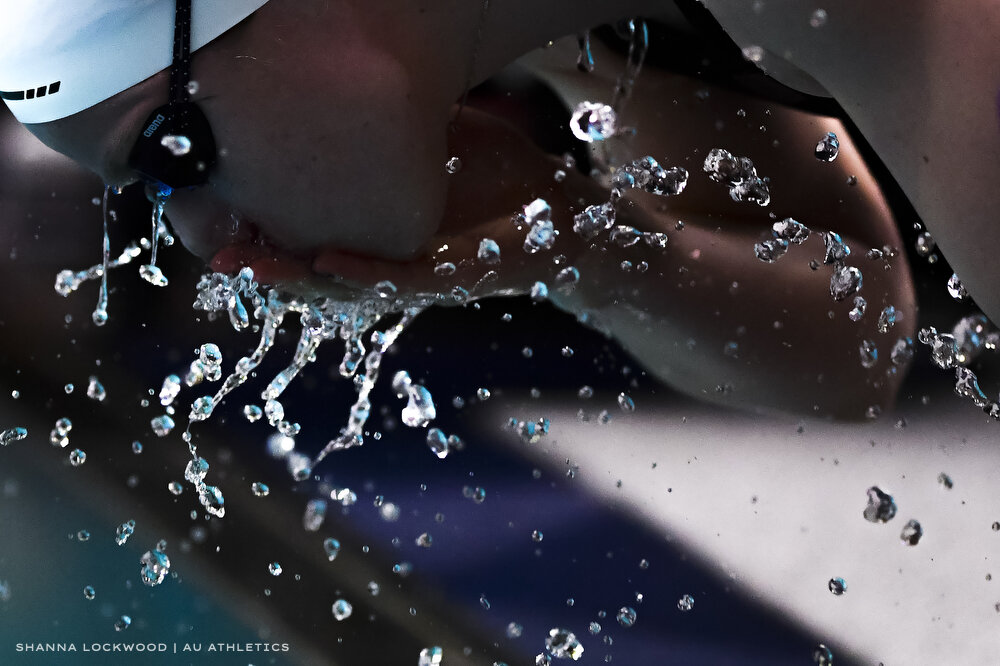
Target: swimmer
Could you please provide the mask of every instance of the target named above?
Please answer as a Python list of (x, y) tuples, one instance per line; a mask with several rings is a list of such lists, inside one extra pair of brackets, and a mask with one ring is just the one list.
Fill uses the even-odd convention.
[[(609, 199), (608, 188), (539, 148), (539, 135), (505, 106), (508, 95), (473, 95), (460, 107), (470, 87), (488, 79), (543, 82), (569, 107), (582, 99), (608, 97), (625, 58), (597, 44), (598, 71), (578, 74), (564, 37), (628, 16), (644, 15), (670, 25), (684, 21), (671, 3), (649, 0), (530, 3), (519, 0), (439, 4), (431, 8), (396, 0), (375, 7), (350, 0), (243, 0), (219, 6), (195, 1), (192, 19), (192, 96), (206, 116), (220, 150), (203, 187), (175, 190), (166, 208), (171, 224), (186, 246), (221, 271), (250, 265), (261, 279), (312, 292), (370, 288), (378, 280), (391, 279), (403, 293), (475, 287), (489, 267), (499, 274), (473, 295), (526, 293), (538, 279), (552, 284), (551, 301), (613, 335), (658, 378), (694, 396), (745, 408), (858, 418), (872, 405), (889, 408), (902, 377), (886, 359), (896, 340), (912, 336), (917, 318), (911, 279), (901, 256), (887, 269), (863, 258), (868, 249), (902, 244), (877, 187), (838, 122), (712, 89), (709, 104), (698, 105), (703, 84), (649, 66), (642, 72), (620, 122), (638, 128), (635, 136), (608, 144), (613, 164), (647, 156), (690, 171), (689, 192), (665, 199), (628, 192), (615, 223), (669, 235), (668, 249), (599, 242), (596, 250), (572, 231), (573, 215)], [(0, 91), (34, 91), (33, 99), (7, 99), (12, 111), (39, 139), (120, 187), (138, 180), (128, 156), (153, 111), (167, 102), (174, 2), (163, 0), (125, 9), (108, 0), (96, 0), (71, 12), (42, 1), (5, 21), (0, 50)], [(756, 259), (752, 246), (768, 234), (770, 212), (843, 234), (863, 272), (869, 311), (858, 323), (848, 317), (851, 301), (836, 303), (829, 296), (830, 270), (809, 267), (824, 256), (819, 233), (772, 266)], [(757, 23), (763, 49), (797, 57), (823, 48), (803, 2), (790, 2), (757, 18), (740, 16), (736, 3), (708, 3), (726, 26), (741, 22), (736, 41), (758, 39)], [(761, 175), (770, 176), (774, 199), (768, 209), (734, 201), (700, 170), (707, 151), (718, 146), (753, 158)], [(528, 255), (510, 217), (539, 196), (548, 202), (560, 234), (552, 250)], [(819, 66), (810, 78), (768, 54), (761, 64), (809, 92), (832, 91), (851, 111), (856, 100), (878, 100), (884, 89), (842, 86)], [(434, 274), (435, 264), (473, 258), (483, 237), (498, 242), (500, 265), (464, 267), (447, 279)], [(71, 96), (70, 76), (51, 75), (43, 98), (27, 73), (45, 72), (46, 58), (74, 68), (88, 84)], [(811, 148), (829, 130), (841, 136), (841, 158), (832, 164), (819, 163)], [(784, 49), (776, 31), (798, 10), (805, 11), (800, 41)], [(579, 269), (580, 283), (567, 294), (555, 289), (554, 274), (567, 265)], [(874, 369), (861, 366), (858, 348), (867, 339), (876, 340), (883, 356)], [(892, 304), (904, 317), (888, 334), (876, 331), (878, 312)], [(844, 39), (850, 25), (833, 15), (821, 35)], [(463, 162), (456, 174), (443, 167), (452, 156)], [(786, 150), (775, 152), (772, 138), (780, 133)], [(907, 188), (907, 170), (896, 173)], [(873, 132), (893, 132), (876, 123)]]

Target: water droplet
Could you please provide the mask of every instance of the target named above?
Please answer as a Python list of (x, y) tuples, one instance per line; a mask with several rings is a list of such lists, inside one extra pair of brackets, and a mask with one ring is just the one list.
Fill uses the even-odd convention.
[(418, 666), (439, 666), (442, 664), (443, 654), (443, 648), (436, 646), (422, 649), (419, 656)]
[(963, 301), (969, 296), (961, 281), (956, 274), (952, 274), (947, 283), (947, 289), (950, 296), (957, 301)]
[(837, 596), (839, 596), (845, 593), (847, 588), (846, 582), (843, 578), (837, 577), (829, 579), (828, 588), (830, 592)]
[(218, 487), (209, 485), (204, 485), (199, 487), (199, 501), (209, 514), (222, 518), (225, 514), (224, 502), (225, 503), (223, 494)]
[[(652, 156), (645, 156), (621, 167), (614, 172), (612, 179), (613, 188), (619, 192), (626, 189), (637, 188), (653, 194), (664, 196), (673, 196), (681, 193), (686, 187), (689, 175), (687, 171), (680, 167), (663, 168)], [(613, 190), (613, 197), (619, 197)]]
[(84, 598), (88, 600), (93, 600), (96, 595), (95, 587), (88, 585), (83, 588), (83, 592)]
[(881, 333), (885, 333), (897, 323), (901, 318), (901, 313), (897, 312), (894, 306), (888, 305), (881, 311), (877, 324), (877, 330)]
[(141, 567), (140, 578), (145, 585), (150, 586), (156, 586), (163, 582), (170, 569), (170, 561), (166, 554), (159, 549), (155, 549), (152, 551), (147, 551), (140, 560)]
[(572, 266), (567, 266), (558, 272), (554, 279), (554, 283), (558, 291), (565, 293), (571, 292), (576, 286), (580, 279), (580, 274), (578, 269)]
[(789, 217), (772, 224), (772, 232), (775, 238), (787, 241), (793, 244), (801, 244), (807, 240), (810, 235), (811, 231), (808, 227), (792, 218)]
[(115, 621), (114, 626), (115, 631), (119, 632), (124, 631), (130, 626), (132, 621), (130, 616), (126, 615), (122, 615), (119, 619)]
[(830, 292), (835, 301), (842, 301), (848, 296), (860, 290), (863, 282), (861, 271), (855, 267), (840, 264), (834, 268), (830, 281)]
[(69, 418), (64, 417), (56, 420), (54, 427), (54, 432), (60, 437), (66, 437), (71, 432), (73, 424)]
[(80, 449), (75, 449), (69, 453), (69, 461), (72, 466), (76, 467), (81, 465), (85, 463), (86, 457), (86, 453)]
[(920, 330), (918, 334), (918, 340), (922, 343), (931, 347), (931, 359), (939, 368), (946, 369), (954, 367), (958, 363), (959, 351), (954, 335), (946, 334), (939, 334), (934, 327), (927, 327)]
[(811, 27), (816, 28), (822, 27), (826, 24), (828, 17), (826, 10), (818, 7), (811, 15), (809, 21)]
[(482, 504), (486, 498), (486, 490), (481, 487), (477, 487), (473, 488), (466, 485), (463, 489), (463, 496), (471, 500), (477, 504)]
[(946, 489), (951, 490), (953, 487), (953, 481), (949, 475), (941, 471), (937, 478), (938, 483), (942, 485)]
[(325, 520), (327, 509), (327, 501), (320, 499), (313, 499), (308, 501), (303, 515), (303, 527), (305, 531), (315, 532), (319, 530)]
[(78, 541), (82, 542), (86, 542), (90, 540), (90, 535), (89, 531), (84, 529), (77, 532), (77, 537)]
[(388, 299), (396, 298), (398, 290), (396, 286), (393, 282), (386, 280), (377, 282), (374, 286), (374, 290), (379, 298)]
[(190, 152), (192, 145), (191, 141), (187, 136), (166, 134), (162, 137), (160, 142), (162, 146), (169, 150), (172, 155), (178, 157), (188, 154)]
[(620, 408), (623, 412), (629, 413), (635, 411), (635, 404), (632, 398), (623, 392), (618, 395), (617, 401)]
[(532, 540), (537, 543), (542, 542), (544, 536), (541, 530), (534, 530), (531, 535)]
[(392, 502), (385, 502), (380, 508), (379, 513), (381, 518), (387, 522), (395, 522), (399, 517), (401, 512), (399, 506)]
[(342, 621), (350, 617), (353, 611), (353, 606), (347, 601), (343, 599), (337, 599), (332, 606), (332, 614), (337, 621)]
[(460, 171), (462, 167), (462, 163), (460, 157), (454, 156), (448, 159), (445, 165), (445, 168), (448, 174), (454, 174)]
[(788, 251), (789, 247), (789, 241), (778, 238), (776, 239), (769, 239), (755, 244), (754, 249), (756, 257), (761, 261), (767, 263), (774, 263)]
[(930, 233), (926, 232), (922, 232), (917, 237), (915, 244), (915, 248), (918, 255), (922, 257), (927, 257), (936, 249), (936, 243)]
[(192, 402), (191, 409), (189, 415), (189, 420), (193, 422), (205, 420), (209, 418), (215, 406), (214, 401), (212, 396), (203, 396), (196, 399)]
[(748, 45), (742, 49), (742, 55), (746, 60), (755, 64), (759, 64), (763, 61), (765, 54), (764, 49), (758, 45)]
[(135, 520), (131, 519), (119, 525), (119, 526), (116, 530), (116, 544), (120, 546), (125, 544), (130, 536), (133, 534), (136, 525)]
[(831, 162), (835, 160), (839, 153), (839, 141), (836, 134), (832, 132), (829, 132), (819, 140), (815, 147), (814, 153), (816, 158), (825, 162)]
[(456, 264), (449, 262), (443, 262), (435, 266), (434, 271), (435, 275), (442, 276), (448, 276), (453, 275), (456, 271)]
[(571, 631), (559, 628), (552, 628), (549, 632), (548, 636), (545, 640), (545, 648), (550, 656), (560, 659), (568, 658), (574, 660), (579, 660), (582, 656), (584, 649), (575, 636)]
[(544, 199), (538, 198), (523, 207), (524, 222), (529, 226), (533, 226), (535, 223), (543, 221), (550, 221), (552, 212), (551, 207)]
[(98, 401), (104, 401), (106, 397), (106, 390), (96, 376), (90, 376), (88, 381), (87, 396), (89, 398)]
[(625, 225), (618, 225), (611, 230), (609, 240), (618, 247), (625, 248), (633, 246), (639, 242), (642, 238), (642, 233), (633, 227)]
[(204, 458), (196, 457), (189, 461), (185, 467), (184, 478), (191, 483), (197, 486), (204, 480), (209, 470), (209, 464)]
[(221, 377), (222, 354), (218, 346), (213, 343), (204, 343), (199, 350), (199, 360), (204, 367), (204, 372), (205, 376), (208, 381), (218, 381)]
[(866, 311), (867, 303), (863, 296), (856, 296), (854, 299), (854, 306), (848, 314), (849, 320), (856, 322), (863, 318)]
[(167, 415), (161, 415), (150, 420), (150, 425), (155, 435), (159, 437), (163, 437), (169, 434), (173, 429), (175, 425), (173, 419)]
[(636, 612), (632, 607), (624, 606), (618, 611), (617, 618), (620, 625), (627, 628), (633, 626), (637, 620)]
[(822, 232), (822, 235), (826, 250), (824, 264), (835, 264), (847, 258), (851, 253), (850, 247), (845, 243), (840, 235), (834, 232)]
[(273, 576), (280, 576), (283, 570), (281, 564), (278, 562), (271, 562), (268, 566), (269, 573)]
[(340, 553), (341, 545), (337, 539), (331, 538), (326, 538), (323, 543), (323, 546), (329, 561), (334, 561)]
[(877, 487), (873, 486), (867, 490), (867, 496), (868, 502), (863, 514), (865, 519), (874, 523), (885, 523), (892, 519), (896, 514), (897, 508), (893, 498), (889, 495)]
[(531, 225), (524, 241), (523, 248), (526, 253), (533, 254), (543, 250), (549, 250), (553, 245), (558, 234), (551, 220), (543, 219), (539, 219)]
[(703, 170), (709, 175), (712, 180), (723, 184), (729, 187), (729, 192), (732, 199), (739, 202), (749, 202), (764, 206), (768, 205), (770, 198), (766, 182), (758, 176), (752, 161), (745, 157), (736, 157), (724, 149), (716, 148), (709, 151), (703, 164)]
[(869, 369), (875, 366), (878, 360), (878, 350), (874, 342), (866, 339), (867, 340), (862, 340), (859, 346), (859, 354), (862, 367)]
[(961, 318), (953, 328), (952, 333), (960, 352), (960, 362), (967, 363), (975, 359), (988, 344), (991, 334), (989, 321), (981, 314), (975, 314)]
[(687, 612), (693, 609), (694, 601), (693, 596), (689, 594), (685, 594), (678, 600), (677, 604), (677, 608), (683, 612)]
[(23, 427), (13, 427), (15, 428), (6, 429), (0, 432), (0, 445), (6, 446), (13, 442), (22, 440), (26, 438), (28, 433), (27, 429)]
[(243, 409), (243, 413), (248, 422), (252, 423), (258, 421), (263, 415), (263, 411), (258, 405), (246, 404)]
[(536, 302), (542, 301), (548, 298), (548, 288), (546, 284), (537, 280), (532, 286), (530, 292), (531, 299)]
[(426, 427), (436, 416), (436, 410), (431, 393), (425, 388), (418, 384), (410, 384), (407, 388), (408, 402), (401, 412), (401, 421), (409, 427)]
[(330, 498), (343, 506), (353, 506), (357, 501), (357, 494), (349, 488), (336, 488), (330, 491)]
[(523, 632), (523, 626), (517, 622), (511, 621), (507, 626), (506, 630), (506, 634), (508, 638), (514, 639), (522, 637)]
[(181, 389), (181, 379), (176, 375), (172, 374), (167, 376), (164, 380), (158, 396), (161, 405), (168, 406), (172, 404), (174, 400), (178, 395)]
[[(643, 241), (650, 247), (661, 249), (666, 248), (669, 240), (667, 234), (662, 232), (643, 232), (642, 237)], [(640, 267), (647, 262), (640, 262)], [(639, 272), (643, 272), (641, 268)]]
[(139, 273), (142, 279), (155, 286), (164, 287), (168, 285), (169, 281), (160, 268), (150, 264), (145, 264), (140, 266)]
[(913, 343), (911, 338), (899, 338), (894, 345), (891, 352), (891, 361), (894, 366), (900, 367), (909, 363), (913, 356)]
[(176, 496), (182, 494), (183, 490), (182, 484), (176, 481), (173, 481), (168, 484), (168, 491), (172, 494)]
[(830, 649), (823, 644), (819, 644), (814, 648), (813, 657), (813, 662), (819, 666), (833, 666), (833, 655)]
[(433, 543), (433, 537), (429, 533), (425, 532), (419, 535), (415, 540), (415, 544), (419, 547), (424, 548), (430, 548)]
[(900, 538), (906, 545), (914, 546), (918, 544), (923, 534), (922, 528), (919, 521), (910, 519), (904, 526), (901, 533)]
[(590, 205), (582, 212), (575, 215), (573, 229), (575, 233), (588, 240), (609, 229), (613, 226), (616, 218), (615, 208), (609, 201), (601, 204)]
[(441, 459), (445, 459), (448, 455), (450, 450), (448, 440), (443, 432), (437, 428), (432, 428), (428, 430), (426, 441), (428, 447), (434, 455)]
[(489, 238), (483, 238), (480, 242), (477, 252), (477, 259), (482, 263), (491, 265), (500, 263), (500, 249), (498, 244), (493, 240)]
[(588, 142), (602, 141), (614, 135), (617, 129), (617, 114), (611, 106), (602, 103), (583, 101), (576, 106), (570, 120), (570, 128), (574, 136), (581, 141)]

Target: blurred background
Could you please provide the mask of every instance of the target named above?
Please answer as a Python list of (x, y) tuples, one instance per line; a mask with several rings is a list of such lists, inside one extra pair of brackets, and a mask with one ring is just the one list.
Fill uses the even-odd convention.
[[(29, 436), (0, 449), (0, 664), (416, 664), (423, 649), (441, 646), (445, 665), (533, 664), (552, 628), (571, 630), (585, 649), (580, 663), (787, 665), (817, 663), (816, 645), (827, 645), (839, 664), (995, 664), (1000, 593), (990, 579), (998, 534), (996, 425), (950, 392), (951, 374), (934, 370), (921, 347), (897, 412), (868, 423), (840, 424), (754, 416), (699, 404), (652, 381), (618, 346), (544, 304), (513, 298), (425, 312), (385, 358), (365, 446), (333, 455), (305, 482), (293, 483), (284, 461), (269, 453), (267, 422), (248, 423), (242, 409), (289, 360), (299, 333), (291, 318), (259, 376), (229, 398), (210, 421), (194, 428), (198, 450), (211, 464), (209, 479), (226, 493), (226, 517), (208, 519), (182, 474), (190, 455), (180, 437), (189, 403), (218, 385), (182, 390), (175, 433), (156, 438), (149, 421), (164, 412), (155, 397), (166, 374), (183, 374), (204, 342), (220, 345), (226, 372), (257, 340), (191, 308), (202, 266), (178, 246), (160, 251), (169, 288), (157, 289), (139, 279), (137, 263), (110, 273), (110, 321), (100, 329), (91, 322), (97, 282), (64, 299), (52, 289), (56, 273), (100, 262), (102, 183), (44, 147), (4, 113), (0, 128), (0, 428), (25, 427)], [(283, 398), (289, 419), (303, 424), (296, 449), (314, 455), (343, 425), (355, 392), (336, 372), (343, 351), (328, 343)], [(402, 368), (432, 392), (439, 411), (434, 425), (466, 444), (441, 461), (425, 445), (426, 430), (403, 427), (387, 378)], [(950, 302), (944, 287), (949, 267), (910, 252), (926, 322), (945, 330), (973, 307)], [(150, 206), (140, 189), (110, 199), (118, 217), (111, 227), (112, 255), (149, 231)], [(19, 653), (16, 644), (164, 643), (167, 654)], [(884, 526), (863, 520), (867, 488), (876, 485), (895, 496), (899, 514)], [(171, 572), (156, 588), (141, 583), (139, 560), (163, 538)], [(911, 251), (918, 231), (915, 219), (888, 179), (885, 183)], [(550, 420), (550, 433), (530, 444), (506, 426), (510, 420)], [(48, 434), (63, 416), (74, 423), (66, 449), (49, 445)], [(326, 502), (325, 518), (315, 531), (304, 528), (305, 507), (314, 499)], [(219, 644), (287, 644), (287, 651), (207, 651)], [(899, 533), (910, 518), (919, 520), (926, 534), (917, 546), (903, 545)], [(126, 544), (115, 545), (116, 527), (131, 519), (137, 526)], [(106, 400), (86, 396), (91, 375), (104, 384)], [(337, 621), (331, 607), (341, 598), (353, 606), (349, 617)], [(848, 591), (837, 597), (827, 588), (832, 577), (844, 577)], [(980, 376), (997, 377), (997, 363), (984, 360)], [(341, 545), (332, 562), (323, 543), (330, 537)], [(635, 412), (618, 407), (621, 391), (635, 401)], [(87, 452), (84, 465), (69, 464), (72, 449)], [(271, 487), (265, 498), (251, 492), (254, 481)], [(180, 496), (167, 489), (171, 481), (184, 484)]]

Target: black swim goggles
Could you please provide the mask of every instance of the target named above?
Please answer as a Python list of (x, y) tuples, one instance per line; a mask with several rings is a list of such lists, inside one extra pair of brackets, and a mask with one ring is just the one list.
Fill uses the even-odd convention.
[(169, 82), (169, 102), (152, 112), (143, 125), (142, 130), (128, 156), (128, 166), (140, 175), (143, 181), (161, 192), (204, 185), (207, 181), (209, 172), (216, 160), (216, 146), (209, 122), (199, 107), (190, 100), (190, 62), (191, 0), (176, 0), (173, 53)]

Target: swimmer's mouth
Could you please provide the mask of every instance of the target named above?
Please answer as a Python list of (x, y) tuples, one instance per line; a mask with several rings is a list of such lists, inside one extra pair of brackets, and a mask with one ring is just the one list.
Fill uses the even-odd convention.
[[(408, 273), (418, 266), (424, 267), (425, 262), (419, 258), (408, 262), (400, 262), (370, 257), (332, 246), (324, 246), (307, 252), (293, 252), (280, 248), (247, 223), (241, 223), (253, 228), (253, 233), (240, 234), (240, 239), (225, 245), (214, 254), (209, 262), (210, 267), (217, 272), (234, 274), (244, 267), (250, 267), (254, 272), (256, 279), (263, 284), (286, 285), (319, 279), (336, 282), (349, 287), (369, 288), (381, 280), (398, 276), (403, 272)], [(429, 273), (432, 265), (427, 262), (425, 270)]]

